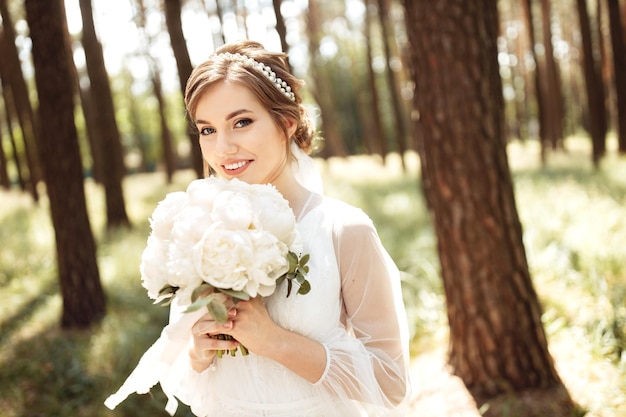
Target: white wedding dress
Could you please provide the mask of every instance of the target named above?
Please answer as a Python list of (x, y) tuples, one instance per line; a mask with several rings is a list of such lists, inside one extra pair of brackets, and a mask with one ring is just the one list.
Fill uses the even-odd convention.
[(383, 247), (369, 217), (359, 209), (334, 199), (316, 194), (308, 209), (298, 221), (297, 226), (304, 241), (303, 253), (310, 253), (308, 280), (311, 284), (311, 291), (305, 295), (292, 294), (286, 298), (286, 284), (281, 284), (272, 296), (265, 298), (270, 316), (280, 325), (322, 343), (327, 351), (327, 364), (323, 376), (315, 383), (311, 383), (271, 360), (254, 354), (218, 357), (212, 366), (200, 374), (192, 370), (189, 362), (190, 328), (198, 317), (197, 313), (183, 314), (176, 307), (172, 308), (171, 320), (160, 338), (146, 355), (118, 393), (108, 399), (106, 405), (112, 408), (133, 392), (146, 392), (158, 381), (170, 399), (167, 408), (171, 414), (177, 405), (174, 397), (190, 406), (194, 414), (200, 417), (254, 417), (259, 416), (300, 417), (398, 416), (403, 414), (409, 395), (408, 364), (408, 331), (397, 268)]

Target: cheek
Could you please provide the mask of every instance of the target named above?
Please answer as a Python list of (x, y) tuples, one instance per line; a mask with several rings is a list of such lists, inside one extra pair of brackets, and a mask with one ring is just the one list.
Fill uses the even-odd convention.
[(210, 157), (213, 153), (213, 151), (209, 141), (200, 139), (199, 142), (200, 147), (203, 158), (208, 161)]

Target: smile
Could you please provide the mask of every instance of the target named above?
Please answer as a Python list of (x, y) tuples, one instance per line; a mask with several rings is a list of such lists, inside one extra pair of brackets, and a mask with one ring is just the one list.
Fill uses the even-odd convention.
[(228, 164), (223, 165), (226, 170), (235, 170), (243, 167), (249, 163), (249, 161), (239, 161), (239, 162)]

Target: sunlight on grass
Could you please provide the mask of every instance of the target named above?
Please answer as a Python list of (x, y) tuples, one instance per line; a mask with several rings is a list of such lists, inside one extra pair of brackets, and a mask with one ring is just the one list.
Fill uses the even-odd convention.
[[(107, 296), (107, 317), (90, 332), (63, 332), (58, 329), (61, 307), (56, 274), (54, 239), (45, 198), (36, 206), (25, 193), (0, 191), (0, 238), (4, 245), (0, 255), (0, 311), (2, 315), (0, 338), (0, 385), (0, 407), (2, 417), (33, 415), (112, 416), (167, 416), (163, 409), (166, 400), (157, 388), (152, 395), (132, 396), (112, 413), (102, 405), (103, 399), (121, 384), (144, 351), (155, 341), (167, 319), (167, 310), (153, 305), (141, 286), (138, 267), (149, 231), (148, 217), (167, 192), (184, 189), (193, 178), (192, 171), (176, 172), (173, 184), (167, 185), (162, 174), (136, 174), (123, 182), (132, 229), (106, 232), (103, 189), (92, 182), (85, 183), (92, 228), (98, 243), (98, 265)], [(535, 143), (512, 143), (509, 147), (510, 162), (514, 175), (517, 205), (524, 230), (524, 241), (533, 279), (545, 310), (543, 319), (557, 367), (574, 399), (587, 409), (590, 417), (617, 417), (626, 415), (626, 239), (626, 161), (610, 153), (597, 171), (589, 162), (587, 141), (575, 138), (567, 142), (569, 153), (549, 155), (547, 167), (539, 166), (539, 150)], [(414, 356), (445, 346), (447, 335), (445, 307), (434, 233), (419, 185), (419, 161), (415, 154), (406, 155), (406, 172), (398, 155), (391, 155), (383, 164), (380, 159), (364, 156), (316, 161), (323, 175), (326, 194), (359, 206), (373, 219), (382, 241), (402, 271), (403, 288), (413, 340)], [(192, 415), (183, 406), (176, 416)]]

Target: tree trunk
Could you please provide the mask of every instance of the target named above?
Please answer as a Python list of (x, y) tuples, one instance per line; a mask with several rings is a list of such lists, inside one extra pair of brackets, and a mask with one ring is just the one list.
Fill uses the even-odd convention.
[(132, 92), (131, 88), (133, 84), (133, 79), (130, 70), (127, 75), (128, 87), (128, 97), (127, 95), (128, 105), (129, 119), (131, 126), (135, 145), (139, 154), (139, 160), (137, 168), (139, 172), (149, 172), (148, 163), (152, 168), (154, 161), (152, 160), (148, 161), (147, 141), (146, 136), (147, 136), (142, 127), (140, 113), (137, 107), (137, 99)]
[(3, 142), (2, 138), (4, 137), (2, 130), (3, 122), (0, 117), (0, 186), (5, 189), (9, 190), (11, 186), (7, 168), (8, 160), (3, 146)]
[(161, 81), (156, 62), (153, 62), (151, 66), (151, 76), (153, 91), (158, 103), (158, 107), (160, 124), (161, 143), (163, 156), (163, 160), (165, 167), (167, 184), (171, 184), (175, 169), (176, 159), (172, 142), (173, 142), (170, 129), (167, 121), (166, 106)]
[(324, 66), (319, 63), (323, 60), (319, 55), (319, 40), (321, 32), (320, 23), (320, 14), (318, 0), (310, 0), (307, 16), (307, 32), (309, 43), (310, 62), (312, 67), (310, 72), (314, 82), (314, 86), (311, 90), (315, 98), (321, 109), (322, 132), (324, 139), (324, 147), (320, 153), (322, 157), (336, 156), (341, 157), (346, 156), (346, 151), (341, 138), (335, 116), (334, 102), (330, 91), (325, 80), (330, 79), (324, 76)]
[(552, 149), (563, 148), (563, 101), (561, 89), (561, 81), (553, 51), (552, 38), (552, 14), (549, 0), (541, 0), (543, 44), (545, 52), (544, 56), (545, 60), (545, 83), (546, 87), (545, 92), (546, 104), (545, 109), (546, 111), (547, 137)]
[[(414, 52), (412, 58), (416, 89), (413, 104), (419, 116), (423, 176), (429, 179), (423, 186), (432, 209), (445, 292), (450, 330), (449, 362), (455, 374), (460, 377), (479, 403), (504, 393), (519, 392), (536, 388), (565, 390), (554, 368), (541, 320), (541, 307), (532, 284), (522, 241), (522, 230), (516, 209), (512, 180), (507, 160), (504, 136), (504, 107), (497, 55), (498, 20), (496, 1), (441, 0), (435, 3), (425, 0), (405, 1), (409, 42)], [(567, 394), (567, 405), (571, 411), (572, 404)]]
[[(172, 181), (173, 176), (176, 169), (176, 154), (174, 150), (173, 141), (170, 128), (167, 120), (166, 105), (166, 101), (164, 96), (160, 74), (160, 67), (158, 61), (150, 55), (149, 47), (153, 42), (153, 38), (148, 32), (146, 28), (146, 8), (143, 0), (137, 0), (136, 9), (136, 24), (141, 33), (143, 33), (141, 49), (148, 63), (153, 90), (156, 100), (157, 98), (160, 126), (160, 135), (161, 141), (162, 159), (165, 166), (166, 180), (169, 185)], [(139, 146), (142, 151), (142, 159), (145, 159), (145, 155), (140, 134), (136, 137), (138, 137)], [(134, 117), (133, 125), (138, 130), (137, 117)], [(133, 103), (131, 114), (136, 113), (135, 107)]]
[[(286, 28), (285, 21), (281, 12), (282, 0), (272, 0), (273, 7), (274, 13), (276, 20), (276, 30), (279, 36), (281, 44), (282, 51), (287, 55), (289, 51), (289, 46), (286, 40), (287, 32)], [(290, 72), (293, 70), (290, 65), (289, 60), (287, 60), (289, 66)]]
[(383, 48), (385, 56), (387, 85), (390, 95), (390, 99), (393, 111), (392, 116), (393, 123), (395, 127), (395, 138), (396, 150), (399, 154), (401, 159), (403, 168), (406, 168), (404, 158), (407, 148), (407, 131), (404, 120), (404, 109), (400, 100), (396, 78), (390, 64), (391, 62), (391, 52), (390, 43), (396, 38), (391, 36), (391, 28), (389, 27), (387, 15), (388, 13), (386, 0), (378, 0), (378, 14), (382, 32), (382, 38)]
[(367, 58), (366, 63), (368, 87), (364, 93), (368, 95), (368, 100), (365, 101), (371, 115), (367, 119), (372, 126), (368, 130), (372, 138), (371, 151), (381, 156), (384, 160), (388, 152), (387, 147), (387, 140), (382, 127), (382, 121), (380, 109), (380, 100), (376, 83), (376, 74), (373, 67), (372, 29), (371, 4), (374, 0), (365, 0), (366, 11), (365, 9), (364, 35), (366, 42), (366, 48)]
[[(181, 92), (183, 97), (185, 90), (187, 81), (193, 70), (182, 28), (181, 13), (181, 0), (164, 0), (166, 23), (172, 48), (177, 65)], [(189, 125), (188, 130), (188, 137), (190, 141), (191, 157), (192, 166), (198, 179), (204, 176), (203, 161), (197, 135)]]
[[(0, 75), (7, 126), (8, 133), (11, 146), (12, 156), (16, 169), (17, 179), (19, 186), (22, 191), (26, 191), (27, 187), (22, 170), (22, 163), (17, 146), (15, 135), (12, 127), (14, 118), (13, 113), (14, 104), (11, 90), (7, 78), (3, 62), (0, 60)], [(0, 29), (0, 56), (4, 56), (3, 39), (3, 33)]]
[(91, 166), (86, 167), (86, 175), (91, 175), (95, 182), (103, 185), (104, 169), (103, 165), (106, 161), (101, 152), (97, 152), (98, 147), (100, 140), (100, 131), (98, 125), (98, 121), (96, 117), (97, 109), (94, 105), (92, 96), (89, 86), (85, 87), (81, 87), (81, 76), (74, 62), (72, 40), (67, 26), (64, 31), (67, 35), (66, 40), (66, 46), (70, 59), (69, 66), (72, 78), (74, 90), (73, 91), (74, 97), (78, 98), (85, 123), (85, 130), (86, 142), (89, 143), (89, 147), (91, 158)]
[(2, 18), (2, 47), (2, 68), (4, 72), (2, 76), (10, 87), (16, 114), (19, 122), (23, 137), (22, 138), (29, 176), (28, 180), (25, 179), (25, 186), (31, 194), (34, 201), (38, 202), (39, 198), (37, 184), (41, 178), (40, 168), (36, 157), (36, 147), (38, 131), (36, 121), (34, 116), (27, 85), (24, 78), (15, 42), (16, 35), (7, 5), (7, 0), (0, 0), (0, 14)]
[(606, 145), (606, 114), (604, 92), (602, 80), (596, 61), (593, 55), (593, 48), (590, 22), (586, 4), (586, 0), (577, 0), (577, 5), (580, 27), (583, 49), (582, 60), (587, 96), (587, 104), (589, 115), (589, 129), (592, 141), (592, 160), (595, 166), (597, 166), (601, 158), (605, 153)]
[(547, 125), (547, 109), (546, 98), (547, 94), (546, 89), (545, 61), (537, 56), (535, 45), (537, 44), (535, 33), (535, 27), (532, 0), (523, 0), (524, 14), (528, 28), (530, 44), (530, 51), (535, 63), (534, 81), (537, 104), (537, 116), (539, 124), (539, 136), (541, 147), (541, 160), (542, 164), (546, 164), (546, 153), (547, 145), (549, 141)]
[(626, 48), (624, 40), (626, 36), (625, 32), (626, 28), (621, 22), (619, 4), (618, 0), (607, 0), (613, 58), (615, 90), (617, 114), (617, 123), (618, 151), (622, 154), (626, 154)]
[(126, 210), (122, 186), (122, 180), (126, 173), (120, 136), (115, 116), (115, 112), (112, 95), (103, 56), (102, 48), (95, 31), (91, 0), (79, 0), (80, 7), (83, 24), (83, 37), (82, 42), (85, 52), (87, 71), (89, 75), (91, 103), (97, 110), (93, 115), (97, 126), (89, 131), (93, 134), (97, 132), (98, 135), (93, 142), (96, 148), (91, 150), (95, 158), (102, 158), (103, 178), (106, 200), (107, 228), (113, 228), (130, 225)]
[[(226, 41), (223, 29), (224, 25), (223, 12), (219, 0), (215, 0), (213, 1), (215, 8), (215, 16), (218, 18), (219, 25), (216, 31), (211, 27), (211, 32), (213, 35), (213, 42), (215, 49), (225, 44)], [(206, 6), (207, 2), (202, 2), (207, 10), (210, 19), (212, 17), (208, 10)]]
[(95, 244), (90, 227), (84, 194), (82, 166), (74, 117), (74, 112), (72, 80), (68, 66), (69, 59), (64, 43), (65, 11), (61, 0), (42, 1), (38, 0), (26, 0), (25, 4), (32, 43), (32, 52), (39, 103), (39, 116), (46, 126), (46, 135), (38, 143), (39, 155), (45, 176), (53, 225), (55, 232), (59, 280), (63, 299), (62, 328), (87, 327), (101, 319), (105, 313), (105, 299), (98, 272)]

